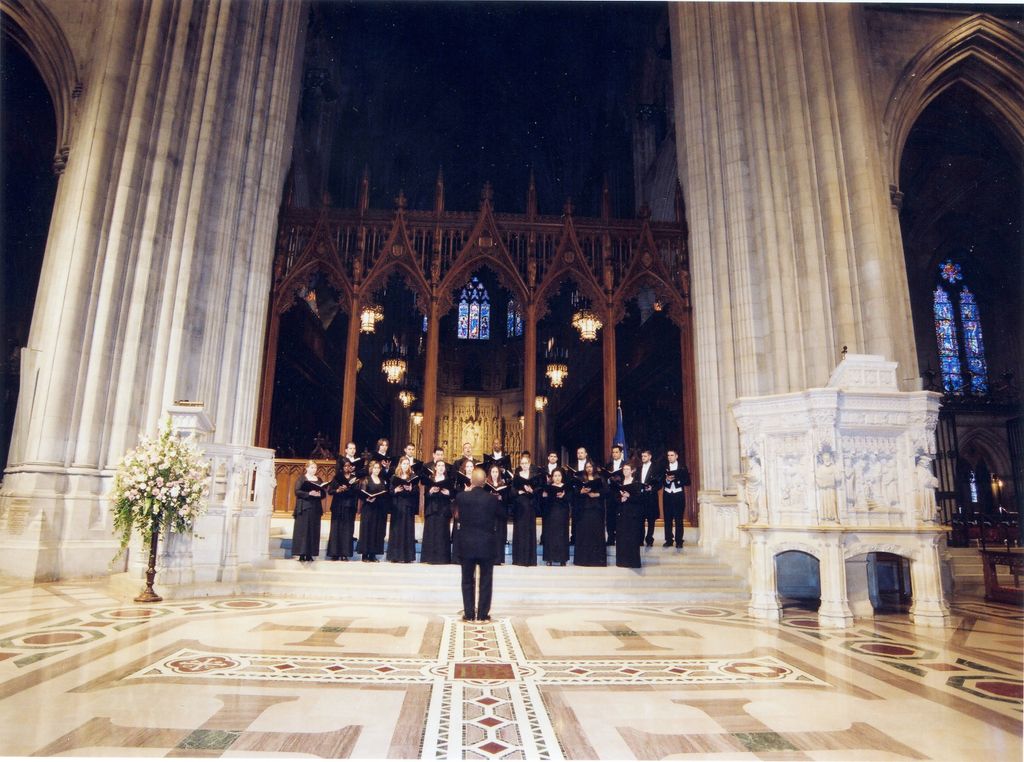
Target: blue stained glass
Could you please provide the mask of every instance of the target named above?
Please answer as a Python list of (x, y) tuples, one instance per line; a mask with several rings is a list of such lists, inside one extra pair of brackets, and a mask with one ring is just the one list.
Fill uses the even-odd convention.
[(480, 306), (480, 316), (479, 339), (489, 339), (490, 317), (490, 307), (489, 302), (485, 301)]
[(935, 290), (933, 297), (933, 304), (935, 328), (944, 390), (951, 392), (957, 392), (962, 388), (963, 384), (953, 307), (948, 294), (942, 287), (938, 286)]
[(428, 318), (425, 314), (422, 319), (422, 332), (425, 333), (428, 331)]
[(947, 260), (940, 265), (940, 276), (950, 284), (955, 284), (963, 278), (961, 265), (950, 260)]
[(962, 290), (960, 296), (960, 313), (964, 344), (967, 361), (967, 367), (971, 374), (971, 388), (974, 393), (983, 394), (988, 393), (987, 372), (987, 365), (985, 357), (982, 330), (978, 308), (973, 293), (965, 286)]
[(490, 339), (490, 310), (489, 295), (484, 287), (474, 275), (466, 286), (461, 290), (460, 295), (458, 318), (458, 339)]
[(517, 302), (514, 299), (509, 301), (507, 310), (506, 329), (506, 336), (510, 338), (522, 336), (523, 327), (522, 316), (522, 312)]
[(459, 305), (458, 314), (458, 338), (465, 339), (469, 337), (469, 332), (468, 328), (469, 324), (469, 306), (467, 301), (464, 298)]

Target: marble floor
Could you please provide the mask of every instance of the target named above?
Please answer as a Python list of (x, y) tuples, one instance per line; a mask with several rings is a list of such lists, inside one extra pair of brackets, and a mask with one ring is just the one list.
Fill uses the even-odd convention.
[(793, 608), (778, 625), (752, 621), (741, 606), (695, 605), (552, 607), (504, 610), (496, 600), (493, 624), (464, 624), (456, 612), (404, 605), (255, 597), (210, 598), (142, 606), (117, 599), (101, 584), (0, 585), (0, 755), (257, 757), (271, 755), (367, 758), (540, 759), (1019, 760), (1022, 752), (1022, 611), (967, 598), (954, 603), (955, 626), (945, 630), (916, 629), (901, 615), (881, 616), (846, 631), (822, 631), (809, 613)]

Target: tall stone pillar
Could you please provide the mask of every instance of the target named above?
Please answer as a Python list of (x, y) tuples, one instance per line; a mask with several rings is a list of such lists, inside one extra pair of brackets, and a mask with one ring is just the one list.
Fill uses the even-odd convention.
[(888, 197), (889, 182), (881, 165), (881, 123), (869, 104), (867, 70), (861, 62), (857, 6), (808, 4), (679, 3), (668, 6), (672, 39), (679, 176), (686, 199), (696, 360), (702, 489), (719, 494), (730, 491), (740, 467), (740, 444), (726, 408), (737, 397), (784, 393), (824, 384), (846, 345), (851, 353), (884, 355), (899, 362), (901, 380), (917, 377), (917, 365), (902, 249)]
[(0, 496), (0, 572), (38, 580), (107, 573), (116, 547), (107, 497), (115, 464), (143, 431), (155, 432), (158, 419), (175, 399), (203, 401), (214, 427), (210, 443), (248, 448), (254, 442), (276, 223), (291, 146), (305, 27), (302, 4), (236, 0), (214, 4), (119, 0), (76, 22), (93, 25), (92, 57), (81, 63), (81, 89), (66, 169), (59, 182), (28, 345), (23, 352), (21, 385), (9, 459)]
[(604, 451), (599, 453), (598, 458), (608, 457), (617, 426), (617, 377), (616, 354), (616, 327), (612, 318), (613, 310), (609, 309), (605, 311), (607, 317), (602, 333), (603, 395), (604, 442), (600, 445)]
[(360, 314), (362, 306), (358, 295), (353, 295), (350, 306), (343, 379), (340, 431), (338, 445), (340, 451), (344, 451), (346, 444), (352, 440), (353, 436), (357, 378), (359, 358), (360, 327)]

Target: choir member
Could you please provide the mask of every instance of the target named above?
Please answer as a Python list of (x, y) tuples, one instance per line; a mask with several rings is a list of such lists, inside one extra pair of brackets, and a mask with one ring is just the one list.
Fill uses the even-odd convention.
[[(576, 458), (573, 466), (568, 466), (564, 471), (568, 482), (574, 491), (574, 497), (578, 490), (581, 482), (581, 477), (589, 457), (586, 448), (582, 447), (578, 447), (576, 453)], [(569, 545), (575, 545), (575, 537), (576, 533), (575, 529), (578, 507), (578, 501), (573, 500), (570, 512), (571, 516), (570, 534)]]
[(657, 497), (660, 486), (657, 473), (652, 458), (652, 452), (646, 449), (641, 452), (641, 462), (639, 470), (635, 475), (638, 482), (642, 485), (641, 494), (641, 501), (643, 506), (642, 519), (642, 524), (645, 529), (645, 540), (646, 547), (652, 547), (654, 543), (654, 535), (656, 523), (659, 514)]
[(423, 480), (425, 492), (424, 524), (420, 562), (431, 564), (447, 564), (452, 562), (452, 544), (451, 529), (452, 503), (455, 493), (455, 489), (452, 478), (447, 474), (447, 464), (442, 460), (435, 462)]
[(505, 547), (508, 543), (508, 517), (512, 510), (512, 497), (509, 486), (505, 480), (502, 467), (494, 462), (487, 471), (487, 479), (485, 483), (485, 489), (496, 496), (505, 510), (505, 517), (496, 528), (495, 564), (502, 565), (504, 560), (505, 552)]
[(607, 537), (606, 546), (615, 546), (616, 532), (617, 518), (619, 511), (619, 504), (618, 495), (614, 488), (621, 484), (622, 479), (623, 453), (621, 445), (616, 444), (612, 446), (611, 458), (605, 469), (605, 477), (607, 484), (606, 515), (605, 514)]
[(509, 457), (503, 453), (501, 442), (499, 439), (494, 439), (492, 446), (492, 452), (484, 456), (484, 467), (488, 472), (492, 465), (496, 465), (501, 468), (503, 478), (511, 476), (511, 462)]
[(389, 440), (385, 438), (381, 438), (377, 440), (376, 449), (370, 456), (370, 460), (381, 463), (382, 469), (382, 478), (389, 479), (391, 474), (392, 458), (389, 452)]
[(671, 547), (674, 543), (676, 548), (682, 548), (684, 543), (683, 534), (683, 522), (685, 507), (685, 496), (684, 488), (690, 484), (690, 476), (686, 466), (679, 462), (677, 450), (669, 450), (667, 454), (667, 464), (662, 477), (663, 491), (663, 503), (665, 540), (663, 547)]
[[(433, 452), (431, 462), (423, 464), (421, 476), (426, 479), (432, 477), (436, 469), (437, 464), (445, 462), (444, 459), (444, 450), (440, 447), (436, 447)], [(454, 473), (448, 473), (449, 477), (454, 476)], [(446, 463), (446, 471), (449, 470)]]
[(576, 460), (570, 470), (574, 473), (582, 473), (589, 458), (587, 450), (583, 447), (578, 447), (576, 454)]
[(565, 566), (569, 559), (569, 520), (571, 501), (571, 487), (564, 482), (564, 473), (561, 468), (553, 471), (551, 483), (544, 488), (542, 494), (544, 502), (543, 522), (544, 526), (544, 560), (549, 566), (555, 563)]
[(547, 456), (547, 462), (545, 472), (545, 477), (546, 483), (550, 483), (552, 472), (557, 468), (559, 468), (559, 457), (557, 452), (549, 452)]
[(473, 455), (471, 443), (467, 442), (463, 444), (461, 457), (455, 461), (455, 465), (459, 474), (465, 474), (465, 467), (467, 462), (471, 464), (475, 465), (477, 461)]
[(364, 562), (378, 562), (377, 555), (384, 552), (384, 540), (386, 529), (388, 506), (388, 485), (382, 475), (382, 463), (375, 460), (369, 463), (367, 475), (361, 482), (362, 505), (360, 515), (359, 539), (357, 548)]
[(588, 461), (585, 465), (577, 500), (576, 521), (576, 542), (574, 548), (574, 566), (597, 566), (602, 567), (607, 565), (607, 551), (605, 543), (605, 510), (604, 506), (605, 486), (593, 461)]
[(512, 564), (524, 566), (537, 566), (537, 539), (536, 522), (538, 493), (544, 481), (543, 474), (531, 462), (530, 453), (524, 451), (521, 456), (519, 466), (512, 479), (512, 491), (514, 495), (514, 518), (512, 548)]
[(327, 559), (348, 561), (353, 554), (353, 545), (354, 525), (359, 493), (359, 480), (356, 475), (355, 466), (351, 461), (344, 460), (340, 471), (336, 473), (335, 478), (332, 483), (334, 487), (334, 496), (331, 507), (330, 533), (326, 553)]
[(399, 460), (394, 473), (390, 480), (391, 500), (391, 518), (387, 544), (387, 560), (396, 563), (409, 563), (415, 560), (416, 551), (415, 542), (415, 518), (418, 512), (419, 495), (417, 485), (419, 478), (413, 473), (411, 460), (406, 456), (402, 456)]
[(642, 486), (634, 475), (632, 463), (623, 463), (621, 481), (608, 489), (614, 493), (619, 504), (616, 539), (616, 566), (630, 568), (641, 568), (640, 547), (643, 541), (643, 509)]
[(295, 491), (296, 501), (293, 513), (294, 521), (292, 544), (292, 555), (299, 555), (299, 562), (312, 562), (319, 552), (321, 529), (321, 521), (323, 513), (322, 499), (328, 492), (328, 485), (317, 481), (317, 464), (311, 460), (307, 462), (305, 475), (296, 482)]
[(407, 444), (404, 449), (404, 456), (410, 460), (412, 473), (420, 477), (423, 465), (423, 461), (418, 460), (415, 456), (416, 449), (414, 444)]
[(354, 441), (346, 444), (344, 452), (339, 454), (337, 458), (335, 471), (336, 475), (342, 474), (344, 463), (352, 463), (354, 470), (354, 476), (358, 479), (362, 479), (365, 475), (365, 460), (357, 455), (357, 447)]
[(493, 568), (492, 548), (498, 543), (496, 528), (506, 513), (498, 500), (488, 493), (484, 486), (484, 473), (482, 467), (473, 470), (471, 487), (459, 494), (456, 498), (454, 513), (458, 529), (459, 545), (458, 552), (463, 559), (461, 563), (461, 584), (464, 606), (464, 621), (475, 622), (486, 622), (490, 620), (489, 614), (492, 594)]

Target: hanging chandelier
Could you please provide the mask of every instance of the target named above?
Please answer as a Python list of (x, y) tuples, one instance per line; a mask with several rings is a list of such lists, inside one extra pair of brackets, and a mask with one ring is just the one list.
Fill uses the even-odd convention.
[(401, 382), (407, 370), (407, 364), (404, 358), (398, 356), (385, 359), (382, 364), (382, 370), (386, 377), (388, 383), (396, 384)]
[(376, 303), (372, 303), (365, 306), (360, 313), (360, 332), (370, 334), (375, 333), (376, 324), (382, 321), (384, 317), (383, 307)]
[(407, 410), (416, 399), (415, 393), (407, 389), (403, 389), (398, 394), (398, 399)]
[(418, 426), (422, 424), (423, 418), (423, 412), (416, 410), (418, 411), (413, 411), (410, 415), (411, 421), (414, 426)]
[(596, 313), (592, 310), (588, 308), (584, 308), (575, 312), (572, 319), (572, 325), (579, 331), (581, 340), (586, 341), (592, 341), (596, 340), (598, 331), (602, 328), (603, 324)]
[(550, 381), (550, 385), (554, 388), (561, 388), (565, 379), (568, 375), (568, 367), (563, 363), (548, 363), (546, 370), (546, 375)]
[(535, 410), (539, 413), (543, 412), (548, 402), (548, 398), (542, 395), (535, 398)]

